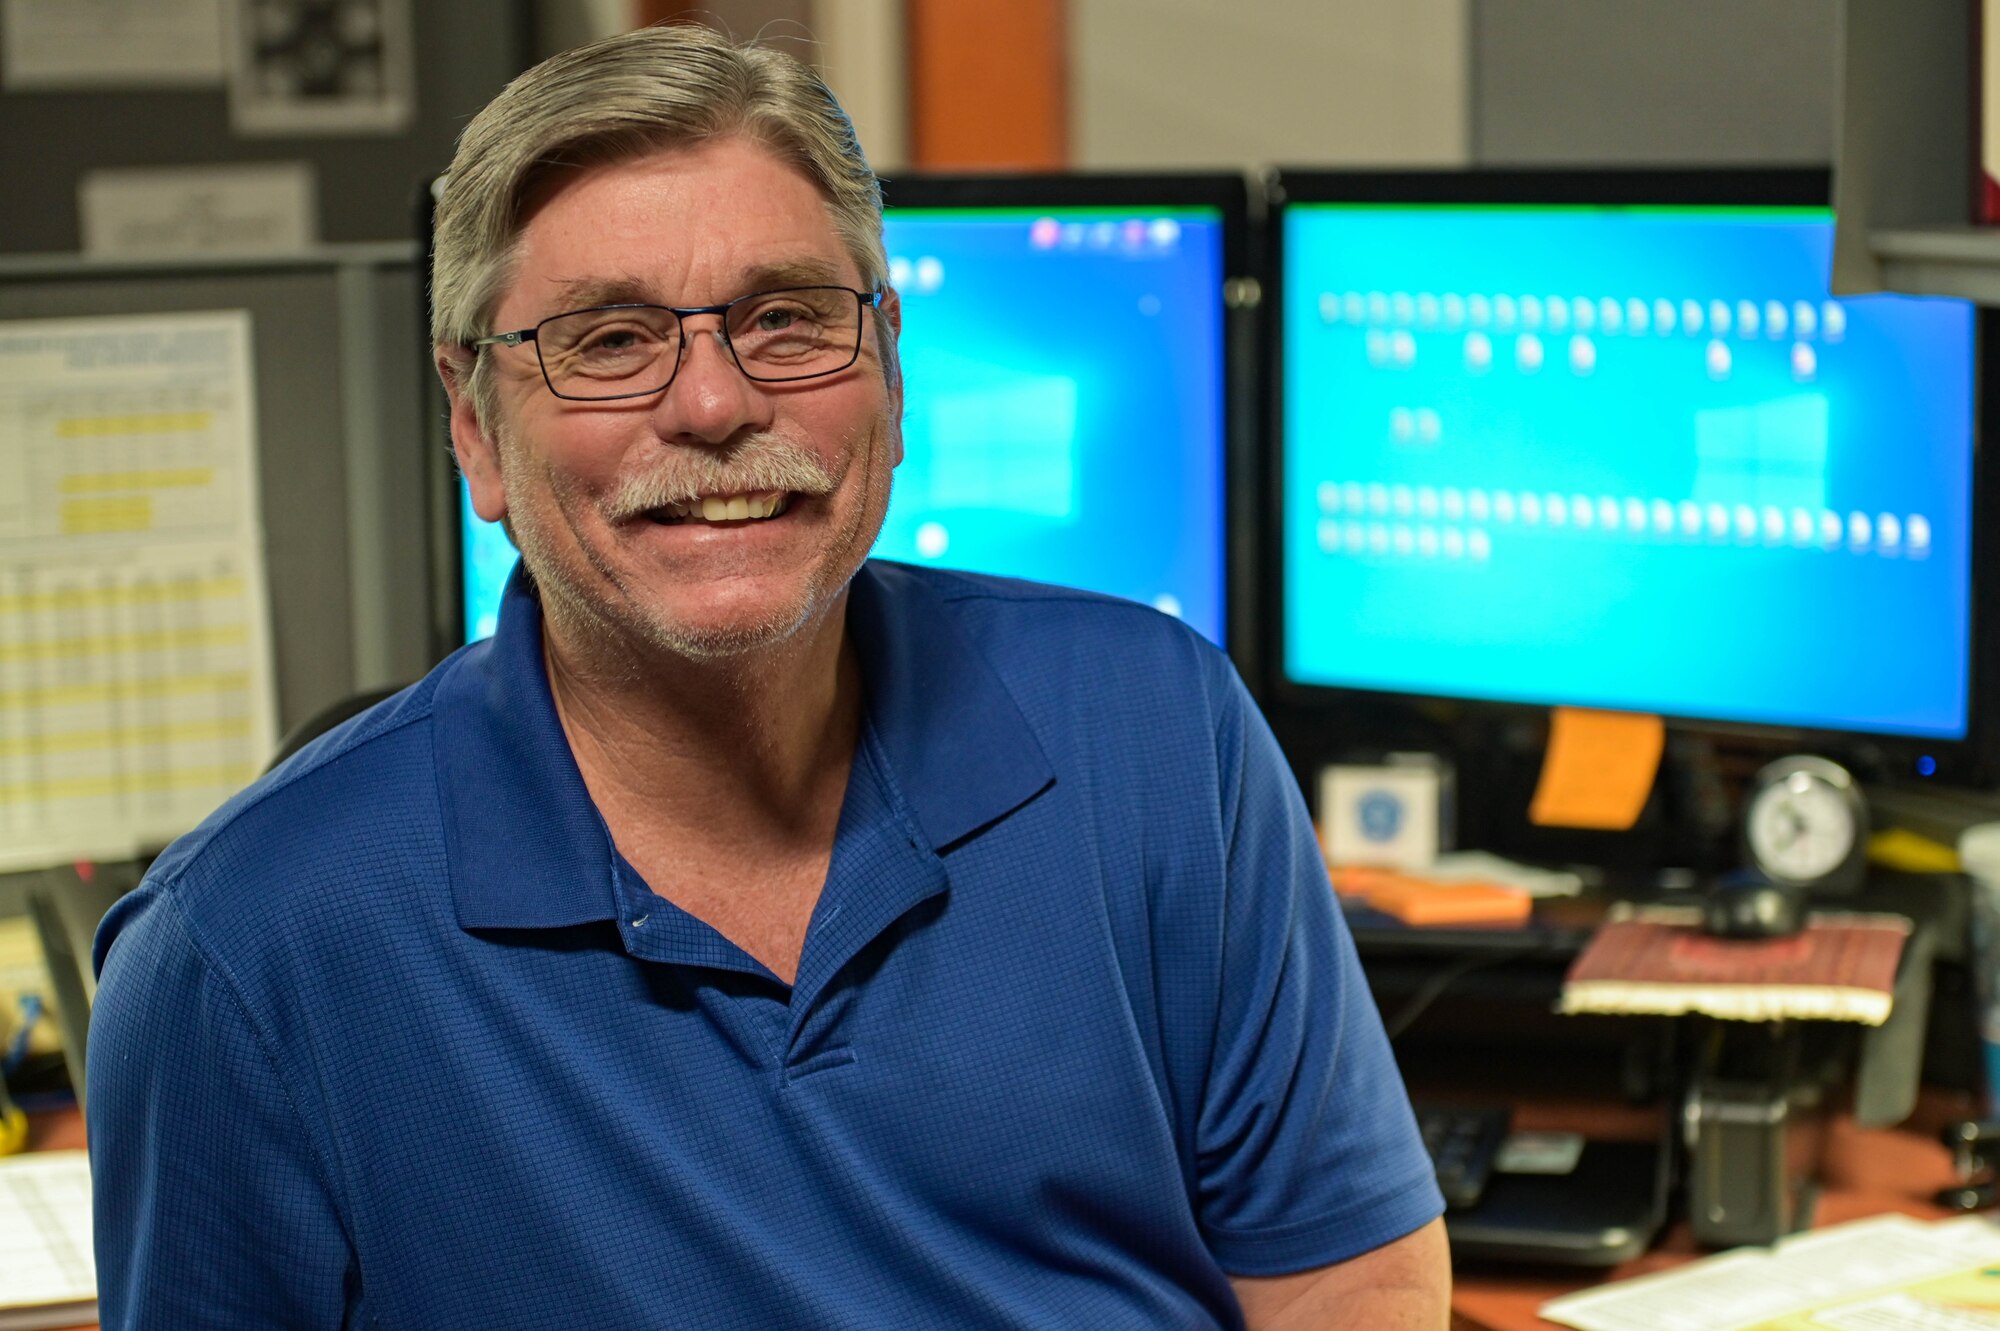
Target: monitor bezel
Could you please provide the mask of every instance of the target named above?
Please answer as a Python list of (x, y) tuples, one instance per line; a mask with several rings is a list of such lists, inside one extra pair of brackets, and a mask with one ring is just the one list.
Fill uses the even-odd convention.
[[(1259, 551), (1271, 588), (1260, 653), (1269, 664), (1266, 690), (1283, 706), (1308, 712), (1353, 705), (1447, 706), (1491, 719), (1540, 717), (1552, 708), (1546, 701), (1503, 701), (1308, 683), (1288, 677), (1284, 649), (1287, 577), (1283, 496), (1286, 445), (1284, 403), (1285, 216), (1289, 206), (1331, 203), (1831, 207), (1831, 172), (1819, 166), (1725, 168), (1356, 170), (1273, 169), (1267, 176), (1265, 379), (1260, 387), (1269, 431), (1261, 493), (1268, 514)], [(1995, 343), (1997, 312), (1975, 308), (1971, 519), (1972, 525), (1967, 725), (1963, 738), (1929, 738), (1856, 729), (1785, 726), (1719, 717), (1665, 714), (1669, 730), (1731, 738), (1758, 750), (1820, 752), (1839, 757), (1869, 777), (1985, 785), (1999, 774), (1994, 706), (2000, 601), (2000, 542), (1987, 537), (2000, 517), (1985, 447), (1995, 408), (1986, 349)]]

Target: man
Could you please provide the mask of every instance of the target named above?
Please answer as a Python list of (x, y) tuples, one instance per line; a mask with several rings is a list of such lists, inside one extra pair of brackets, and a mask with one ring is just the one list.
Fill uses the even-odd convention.
[(900, 456), (897, 295), (886, 287), (877, 187), (838, 105), (807, 69), (688, 26), (647, 30), (555, 58), (521, 78), (466, 128), (437, 216), (434, 334), (457, 454), (480, 514), (507, 522), (524, 556), (494, 637), (300, 754), (168, 851), (101, 930), (90, 1105), (103, 1323), (123, 1327), (1444, 1327), (1447, 1279), (1436, 1189), (1284, 763), (1222, 656), (1150, 609), (1052, 588), (866, 563)]

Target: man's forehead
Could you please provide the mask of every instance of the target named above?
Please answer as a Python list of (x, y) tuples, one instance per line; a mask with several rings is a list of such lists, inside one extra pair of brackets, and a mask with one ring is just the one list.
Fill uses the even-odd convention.
[[(564, 169), (540, 180), (521, 224), (522, 263), (516, 267), (517, 294), (550, 311), (620, 303), (706, 305), (775, 286), (854, 285), (859, 277), (828, 200), (802, 171), (754, 141), (733, 137), (695, 145), (667, 147), (614, 161)], [(546, 249), (537, 237), (556, 219), (564, 240)], [(656, 201), (661, 215), (655, 227), (651, 210)], [(692, 213), (693, 225), (673, 218)]]

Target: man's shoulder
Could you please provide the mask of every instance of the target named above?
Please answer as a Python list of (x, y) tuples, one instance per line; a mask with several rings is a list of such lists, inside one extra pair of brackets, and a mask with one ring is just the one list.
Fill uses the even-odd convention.
[(1243, 724), (1252, 704), (1226, 655), (1190, 626), (1149, 606), (1087, 591), (968, 573), (886, 564), (877, 566), (877, 594), (895, 603), (893, 638), (920, 659), (906, 673), (926, 678), (916, 687), (955, 697), (950, 706), (970, 734), (1010, 709), (996, 709), (980, 678), (989, 678), (1025, 722), (1058, 774), (1088, 771), (1109, 781), (1119, 771), (1139, 773), (1156, 764), (1209, 771), (1220, 745)]
[(232, 911), (252, 901), (273, 901), (291, 885), (325, 887), (329, 876), (368, 862), (372, 847), (390, 847), (435, 821), (436, 800), (421, 797), (435, 783), (430, 727), (438, 671), (349, 718), (309, 741), (235, 795), (158, 856), (148, 876), (156, 886), (182, 894), (185, 905), (208, 900)]

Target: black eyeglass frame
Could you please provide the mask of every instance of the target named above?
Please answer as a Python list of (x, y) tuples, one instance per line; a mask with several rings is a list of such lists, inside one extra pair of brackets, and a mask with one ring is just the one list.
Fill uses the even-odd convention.
[[(801, 382), (840, 373), (857, 362), (863, 335), (861, 310), (880, 308), (885, 293), (879, 289), (867, 292), (835, 284), (779, 288), (748, 293), (724, 303), (698, 307), (673, 307), (641, 302), (620, 303), (569, 310), (545, 318), (532, 327), (473, 339), (465, 345), (472, 351), (491, 345), (515, 347), (525, 343), (535, 343), (538, 366), (547, 388), (554, 396), (567, 401), (613, 401), (657, 395), (666, 391), (677, 376), (690, 342), (684, 327), (687, 315), (717, 314), (722, 320), (716, 332), (733, 365), (750, 381), (762, 383)], [(586, 313), (640, 309), (665, 311), (675, 316), (681, 348), (665, 382), (653, 389), (600, 396), (576, 396), (556, 389), (540, 350), (539, 333), (549, 323)], [(848, 359), (840, 365), (802, 375), (766, 376), (753, 373), (741, 362), (728, 332), (728, 311), (742, 302), (791, 293), (810, 291), (843, 291), (857, 299), (857, 325), (855, 345)]]

